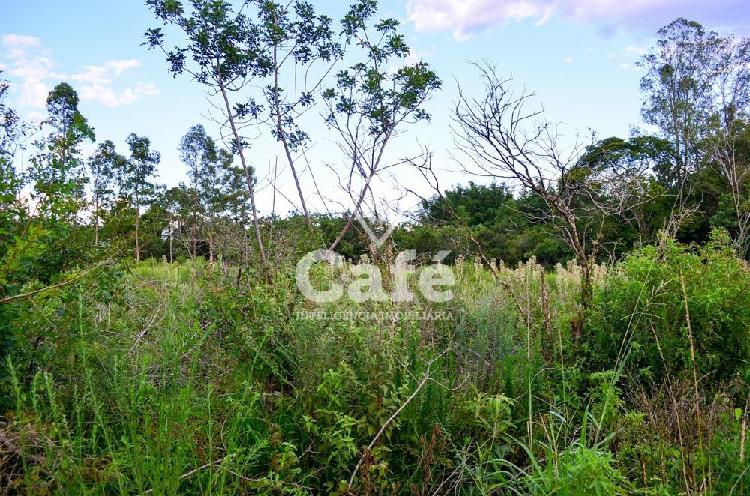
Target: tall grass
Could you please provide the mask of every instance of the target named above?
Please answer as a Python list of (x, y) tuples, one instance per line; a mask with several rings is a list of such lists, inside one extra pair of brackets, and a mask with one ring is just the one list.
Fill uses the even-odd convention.
[[(667, 437), (642, 442), (658, 413), (625, 410), (625, 403), (639, 405), (635, 395), (624, 396), (622, 370), (616, 361), (608, 371), (584, 371), (569, 339), (569, 323), (575, 312), (579, 270), (573, 265), (546, 271), (532, 260), (516, 268), (498, 267), (494, 271), (465, 261), (457, 260), (455, 298), (439, 308), (452, 313), (448, 321), (350, 320), (305, 320), (296, 311), (310, 306), (296, 290), (292, 273), (279, 272), (272, 285), (239, 282), (232, 270), (199, 261), (179, 264), (145, 261), (116, 282), (91, 280), (57, 293), (39, 296), (19, 310), (19, 345), (9, 361), (11, 409), (2, 426), (2, 480), (11, 494), (211, 494), (634, 494), (671, 494), (671, 488), (704, 493), (692, 480), (674, 487), (670, 468), (658, 469), (676, 458), (639, 456), (636, 447), (668, 450)], [(701, 411), (728, 416), (712, 445), (720, 456), (733, 450), (741, 438), (745, 412), (704, 406)], [(747, 486), (740, 469), (712, 476), (725, 482), (715, 485), (740, 494)], [(332, 309), (389, 310), (402, 308), (397, 304), (339, 302)], [(595, 285), (606, 285), (607, 269), (596, 268)], [(434, 308), (434, 304), (418, 302), (420, 308)], [(695, 448), (684, 455), (700, 456)]]

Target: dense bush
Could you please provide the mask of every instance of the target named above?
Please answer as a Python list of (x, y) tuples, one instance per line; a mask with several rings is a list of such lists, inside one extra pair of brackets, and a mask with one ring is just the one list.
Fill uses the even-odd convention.
[(694, 363), (702, 386), (719, 385), (738, 377), (748, 381), (750, 372), (750, 273), (745, 262), (734, 256), (728, 236), (720, 231), (715, 231), (711, 241), (702, 247), (690, 247), (669, 241), (658, 247), (649, 246), (631, 253), (596, 291), (594, 307), (588, 327), (586, 366), (601, 370), (616, 367), (624, 369), (627, 378), (644, 383), (661, 383), (665, 378), (692, 373)]

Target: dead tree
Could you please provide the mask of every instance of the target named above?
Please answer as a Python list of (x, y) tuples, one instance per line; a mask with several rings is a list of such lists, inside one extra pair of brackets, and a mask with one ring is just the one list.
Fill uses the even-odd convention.
[(463, 160), (462, 167), (465, 172), (480, 177), (514, 183), (542, 199), (546, 207), (539, 215), (543, 221), (555, 226), (574, 254), (581, 271), (581, 285), (578, 310), (570, 323), (574, 342), (581, 342), (585, 320), (592, 300), (592, 271), (602, 236), (604, 216), (633, 206), (632, 196), (624, 192), (640, 190), (637, 185), (643, 178), (638, 175), (631, 175), (609, 167), (584, 164), (580, 161), (586, 149), (578, 139), (565, 146), (558, 126), (545, 119), (542, 107), (534, 104), (534, 95), (525, 90), (517, 92), (512, 89), (512, 80), (499, 77), (494, 67), (482, 63), (478, 66), (485, 93), (477, 98), (469, 97), (460, 87), (458, 100), (453, 111), (453, 128), (456, 145)]

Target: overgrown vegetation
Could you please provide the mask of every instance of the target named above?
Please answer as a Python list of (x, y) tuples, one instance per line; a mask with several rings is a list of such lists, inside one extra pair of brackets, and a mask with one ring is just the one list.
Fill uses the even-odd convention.
[[(4, 494), (329, 494), (750, 495), (748, 428), (750, 401), (750, 269), (747, 265), (750, 72), (748, 41), (705, 31), (699, 24), (680, 19), (661, 30), (654, 50), (643, 58), (644, 117), (660, 134), (606, 138), (564, 150), (555, 126), (489, 64), (478, 65), (484, 94), (460, 94), (452, 115), (465, 174), (492, 179), (444, 190), (426, 149), (418, 157), (392, 158), (390, 143), (412, 123), (429, 119), (424, 105), (442, 82), (426, 63), (409, 63), (409, 49), (395, 19), (379, 19), (375, 0), (355, 1), (339, 24), (306, 2), (247, 1), (239, 12), (224, 0), (147, 0), (161, 27), (148, 29), (145, 44), (164, 53), (172, 74), (189, 76), (218, 93), (226, 142), (216, 142), (202, 125), (192, 126), (179, 146), (190, 182), (167, 190), (154, 179), (160, 156), (147, 137), (130, 134), (126, 156), (105, 139), (86, 160), (81, 145), (96, 138), (71, 85), (61, 82), (47, 98), (48, 118), (37, 133), (5, 101), (8, 83), (0, 84), (0, 483)], [(301, 114), (317, 105), (340, 142), (342, 187), (354, 203), (348, 211), (316, 213), (300, 162), (313, 137), (302, 131)], [(401, 294), (434, 274), (436, 251), (455, 278), (444, 301), (379, 298), (315, 303), (301, 293), (297, 263), (312, 250), (334, 249), (346, 258), (339, 264), (314, 264), (310, 274), (316, 285), (352, 284)], [(246, 158), (250, 140), (242, 131), (260, 122), (279, 144), (294, 179), (299, 215), (262, 215), (256, 201), (257, 172)], [(418, 171), (434, 192), (379, 246), (355, 220), (361, 215), (377, 228), (384, 227), (371, 181), (396, 166)], [(318, 73), (309, 89), (285, 92), (283, 73)], [(418, 252), (403, 281), (396, 275), (402, 249)], [(19, 173), (17, 151), (28, 147), (31, 167)]]

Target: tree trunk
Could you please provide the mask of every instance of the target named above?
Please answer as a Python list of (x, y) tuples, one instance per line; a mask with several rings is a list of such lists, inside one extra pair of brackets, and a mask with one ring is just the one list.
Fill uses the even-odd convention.
[(306, 223), (311, 233), (313, 232), (313, 228), (298, 175), (296, 169), (286, 134), (283, 127), (280, 102), (279, 99), (279, 67), (277, 61), (277, 48), (275, 45), (273, 49), (274, 69), (274, 104), (276, 116), (276, 126), (279, 139), (282, 143), (287, 160), (290, 167), (301, 204), (301, 206)]
[(94, 216), (95, 234), (95, 247), (98, 247), (99, 243), (99, 204), (98, 199), (95, 199), (95, 212)]
[(140, 262), (140, 249), (139, 228), (139, 222), (140, 218), (139, 209), (136, 204), (136, 211), (135, 234), (135, 250), (136, 262)]
[(172, 214), (170, 214), (169, 235), (169, 258), (171, 264), (173, 261), (173, 218)]
[(578, 259), (581, 266), (581, 287), (579, 295), (579, 303), (578, 308), (571, 322), (571, 327), (574, 344), (577, 346), (582, 342), (583, 338), (585, 324), (593, 298), (591, 264), (587, 256), (582, 260)]
[(243, 169), (245, 172), (247, 189), (249, 194), (255, 234), (261, 259), (265, 270), (269, 271), (267, 255), (264, 248), (257, 211), (255, 197), (255, 190), (251, 174), (245, 158), (241, 139), (235, 123), (232, 110), (224, 84), (219, 74), (218, 82), (226, 110), (228, 119)]
[(140, 262), (140, 243), (139, 234), (140, 212), (140, 201), (138, 188), (136, 185), (135, 194), (135, 252), (136, 262)]
[(194, 212), (193, 223), (191, 227), (191, 238), (192, 250), (191, 257), (194, 262), (197, 255), (197, 238), (196, 240), (197, 235), (196, 230), (197, 230), (196, 226), (197, 222), (197, 216)]

